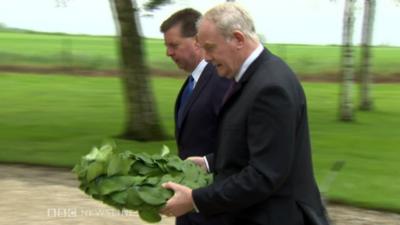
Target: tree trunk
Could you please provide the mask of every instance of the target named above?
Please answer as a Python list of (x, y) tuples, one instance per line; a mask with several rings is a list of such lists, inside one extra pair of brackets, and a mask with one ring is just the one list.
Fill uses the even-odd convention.
[(352, 90), (354, 77), (353, 56), (353, 47), (352, 41), (353, 37), (354, 17), (355, 0), (346, 0), (344, 14), (343, 23), (342, 52), (341, 73), (342, 79), (339, 110), (340, 116), (340, 120), (345, 121), (350, 121), (354, 120), (353, 109), (353, 97)]
[(145, 54), (143, 48), (143, 43), (138, 31), (139, 24), (136, 15), (136, 3), (134, 8), (131, 0), (110, 0), (117, 27), (119, 27), (119, 33), (120, 37), (119, 42), (122, 67), (122, 78), (125, 95), (127, 111), (127, 120), (125, 125), (125, 129), (121, 136), (123, 138), (142, 141), (161, 140), (167, 138), (162, 128), (158, 117), (153, 94), (150, 85), (149, 70), (145, 64)]
[(361, 84), (360, 85), (360, 109), (368, 111), (372, 109), (373, 103), (371, 95), (372, 75), (370, 70), (371, 66), (371, 48), (370, 48), (372, 40), (373, 28), (375, 13), (376, 0), (364, 0), (364, 8), (363, 23), (362, 32), (361, 55), (361, 63), (359, 75)]

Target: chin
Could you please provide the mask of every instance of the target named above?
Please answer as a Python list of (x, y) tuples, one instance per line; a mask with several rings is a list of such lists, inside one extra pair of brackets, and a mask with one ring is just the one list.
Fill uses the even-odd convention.
[(218, 75), (221, 77), (230, 79), (234, 76), (232, 76), (228, 73), (225, 71), (220, 71), (222, 72), (218, 71)]
[(220, 77), (226, 77), (226, 72), (218, 68), (217, 67), (217, 72)]

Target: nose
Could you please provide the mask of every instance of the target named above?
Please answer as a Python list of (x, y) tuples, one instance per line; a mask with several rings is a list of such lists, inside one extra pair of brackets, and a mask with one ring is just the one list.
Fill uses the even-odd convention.
[(171, 57), (172, 56), (174, 52), (171, 48), (167, 48), (166, 53), (167, 56)]
[(205, 61), (210, 62), (212, 61), (212, 58), (211, 53), (210, 55), (207, 51), (203, 51), (203, 56)]

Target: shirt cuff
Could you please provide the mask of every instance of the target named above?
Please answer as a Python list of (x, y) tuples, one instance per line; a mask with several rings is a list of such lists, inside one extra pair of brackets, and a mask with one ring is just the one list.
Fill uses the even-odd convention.
[(207, 156), (203, 156), (203, 157), (206, 167), (208, 174), (210, 171), (210, 169), (208, 161), (206, 157)]
[(195, 212), (198, 213), (200, 212), (194, 201), (193, 202), (193, 207)]

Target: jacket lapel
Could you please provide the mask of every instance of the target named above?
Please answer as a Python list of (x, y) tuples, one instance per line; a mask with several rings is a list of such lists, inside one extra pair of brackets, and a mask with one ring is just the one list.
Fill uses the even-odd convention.
[(181, 87), (180, 92), (179, 90), (178, 96), (175, 102), (175, 109), (174, 114), (175, 122), (176, 126), (175, 126), (177, 130), (178, 116), (179, 108), (182, 95), (183, 92), (189, 80), (189, 77), (187, 77), (184, 83)]
[(240, 80), (235, 85), (231, 95), (230, 96), (225, 102), (221, 109), (219, 116), (223, 115), (226, 110), (235, 100), (238, 97), (245, 86), (251, 78), (251, 75), (255, 73), (261, 63), (267, 59), (271, 53), (268, 50), (264, 48), (264, 49), (261, 53), (255, 60), (248, 68), (245, 72)]
[[(210, 68), (211, 64), (207, 64), (200, 77), (196, 84), (192, 94), (189, 98), (188, 101), (184, 107), (182, 114), (182, 119), (179, 121), (177, 121), (177, 115), (178, 109), (176, 104), (175, 109), (175, 117), (177, 122), (181, 122), (178, 125), (180, 128), (177, 133), (178, 133), (178, 140), (179, 138), (182, 130), (182, 126), (190, 109), (194, 103), (200, 96), (201, 93), (212, 76)], [(187, 82), (186, 80), (185, 84), (185, 86)], [(182, 94), (181, 92), (180, 95)]]

